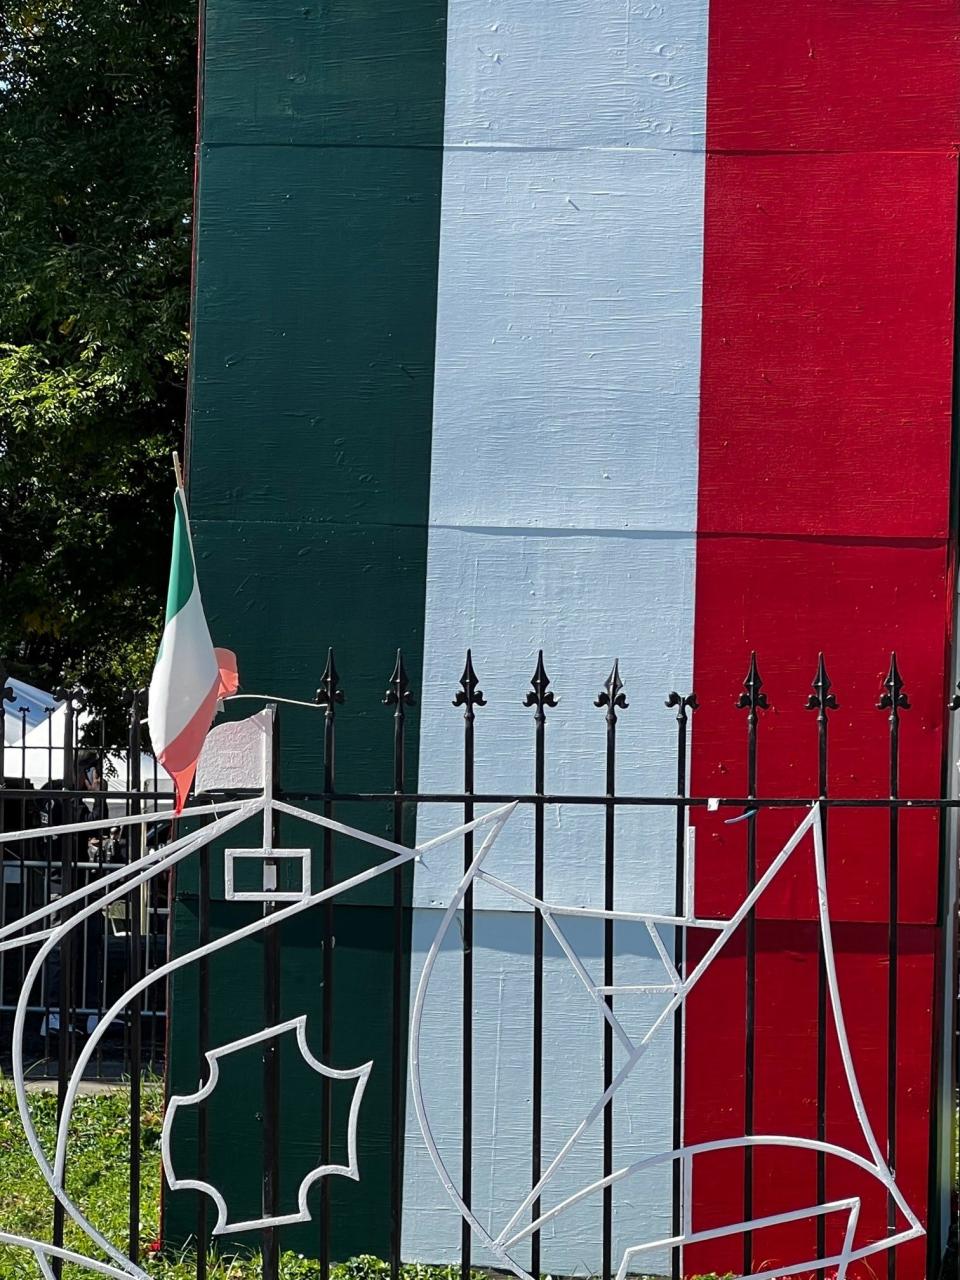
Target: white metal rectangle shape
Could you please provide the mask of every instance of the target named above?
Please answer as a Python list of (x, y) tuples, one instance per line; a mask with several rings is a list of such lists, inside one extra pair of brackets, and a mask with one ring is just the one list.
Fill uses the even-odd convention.
[[(225, 849), (224, 854), (224, 886), (225, 898), (229, 901), (264, 902), (289, 901), (301, 901), (311, 895), (311, 849), (271, 849), (261, 848), (257, 849)], [(263, 864), (263, 888), (259, 890), (241, 890), (236, 888), (234, 876), (234, 864), (237, 859), (260, 860)], [(281, 890), (276, 887), (276, 864), (282, 860), (299, 860), (301, 865), (301, 888), (294, 890)]]

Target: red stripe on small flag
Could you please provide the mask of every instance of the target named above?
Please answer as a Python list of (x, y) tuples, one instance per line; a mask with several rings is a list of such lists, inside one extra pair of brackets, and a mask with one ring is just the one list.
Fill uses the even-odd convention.
[(161, 754), (159, 758), (164, 768), (174, 781), (176, 797), (175, 812), (179, 814), (185, 805), (196, 771), (198, 762), (206, 736), (210, 729), (221, 694), (221, 686), (219, 680), (206, 696), (198, 709), (186, 726)]

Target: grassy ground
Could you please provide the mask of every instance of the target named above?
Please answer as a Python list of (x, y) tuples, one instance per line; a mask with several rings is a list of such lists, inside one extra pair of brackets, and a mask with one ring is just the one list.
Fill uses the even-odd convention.
[[(68, 1189), (81, 1210), (106, 1238), (124, 1248), (128, 1239), (129, 1093), (123, 1089), (77, 1099), (70, 1131)], [(23, 1134), (12, 1086), (0, 1080), (0, 1230), (47, 1241), (52, 1240), (52, 1200)], [(158, 1248), (161, 1174), (160, 1141), (162, 1118), (162, 1086), (155, 1082), (144, 1087), (141, 1127), (141, 1264), (154, 1280), (195, 1280), (196, 1258), (192, 1250), (179, 1254)], [(259, 1254), (223, 1258), (212, 1253), (208, 1262), (208, 1280), (260, 1280)], [(37, 1265), (31, 1253), (22, 1247), (0, 1245), (0, 1280), (37, 1280)], [(48, 1157), (55, 1145), (56, 1101), (54, 1093), (34, 1093), (30, 1100), (38, 1135)], [(331, 1268), (331, 1280), (383, 1280), (390, 1275), (388, 1264), (374, 1257), (361, 1257)], [(320, 1270), (316, 1261), (292, 1252), (281, 1257), (281, 1280), (316, 1280)], [(410, 1263), (403, 1268), (403, 1280), (460, 1280), (459, 1267), (429, 1267)], [(92, 1242), (69, 1221), (65, 1231), (65, 1247), (94, 1257)], [(75, 1265), (64, 1266), (63, 1280), (86, 1280), (93, 1274)], [(478, 1273), (477, 1280), (490, 1280)]]
[[(127, 1242), (129, 1146), (129, 1094), (122, 1090), (78, 1099), (71, 1129), (68, 1185), (80, 1207), (109, 1239), (123, 1243)], [(52, 1239), (52, 1199), (23, 1135), (12, 1086), (0, 1083), (0, 1222), (5, 1231), (45, 1240)], [(142, 1124), (144, 1158), (141, 1194), (142, 1238), (148, 1242), (158, 1235), (160, 1175), (159, 1156), (162, 1096), (159, 1085), (149, 1085), (145, 1091)], [(56, 1126), (56, 1097), (52, 1092), (31, 1093), (30, 1103), (40, 1140), (48, 1155), (53, 1150)], [(0, 1280), (37, 1275), (36, 1262), (28, 1251), (10, 1246), (0, 1248)], [(90, 1243), (75, 1225), (67, 1223), (65, 1246), (87, 1254)], [(74, 1280), (82, 1273), (79, 1267), (64, 1270), (64, 1276)]]

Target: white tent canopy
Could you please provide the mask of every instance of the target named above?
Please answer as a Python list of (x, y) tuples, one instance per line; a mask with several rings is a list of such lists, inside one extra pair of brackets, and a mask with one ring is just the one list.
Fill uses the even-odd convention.
[(14, 695), (13, 701), (5, 701), (4, 740), (5, 744), (16, 744), (22, 741), (25, 727), (27, 733), (46, 723), (49, 715), (62, 706), (53, 695), (17, 679), (8, 676), (6, 685)]
[[(6, 777), (25, 777), (37, 788), (50, 780), (62, 778), (66, 713), (65, 704), (50, 693), (19, 680), (8, 678), (7, 684), (15, 698), (4, 703), (4, 751), (3, 772)], [(141, 784), (144, 790), (173, 791), (172, 781), (152, 755), (141, 753)], [(127, 752), (105, 754), (104, 780), (108, 791), (127, 791)], [(77, 716), (78, 734), (90, 720), (89, 714), (82, 711)]]

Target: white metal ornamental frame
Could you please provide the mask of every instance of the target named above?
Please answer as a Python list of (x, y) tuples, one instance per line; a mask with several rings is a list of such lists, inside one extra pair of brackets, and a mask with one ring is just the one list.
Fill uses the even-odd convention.
[[(271, 740), (268, 732), (263, 742), (263, 793), (249, 800), (190, 806), (184, 816), (213, 818), (207, 826), (102, 877), (0, 929), (0, 952), (40, 945), (26, 971), (14, 1022), (13, 1070), (17, 1101), (24, 1132), (42, 1175), (64, 1210), (108, 1261), (0, 1229), (0, 1242), (32, 1250), (45, 1280), (55, 1280), (50, 1260), (58, 1258), (122, 1280), (149, 1280), (142, 1268), (94, 1226), (69, 1196), (64, 1180), (72, 1112), (84, 1071), (111, 1021), (148, 987), (181, 968), (394, 870), (475, 830), (485, 837), (447, 906), (421, 972), (410, 1018), (409, 1076), (417, 1119), (432, 1161), (452, 1207), (503, 1266), (524, 1280), (534, 1280), (515, 1256), (516, 1246), (580, 1201), (646, 1168), (680, 1161), (681, 1232), (665, 1239), (637, 1240), (622, 1254), (617, 1275), (622, 1280), (646, 1251), (688, 1245), (746, 1231), (833, 1214), (847, 1215), (841, 1252), (751, 1274), (754, 1280), (831, 1268), (844, 1280), (850, 1262), (879, 1254), (924, 1233), (919, 1220), (902, 1195), (878, 1145), (867, 1116), (849, 1044), (835, 966), (825, 868), (822, 812), (815, 803), (730, 919), (698, 918), (694, 907), (691, 849), (683, 915), (608, 911), (547, 902), (483, 870), (487, 855), (517, 806), (507, 803), (412, 849), (275, 799), (271, 784)], [(830, 1006), (846, 1079), (867, 1154), (812, 1139), (773, 1134), (739, 1136), (657, 1152), (585, 1185), (530, 1221), (529, 1212), (560, 1168), (576, 1160), (577, 1144), (642, 1059), (651, 1039), (673, 1024), (671, 1019), (789, 859), (812, 856)], [(526, 1196), (495, 1235), (486, 1229), (465, 1201), (431, 1131), (430, 1104), (421, 1080), (421, 1033), (424, 1005), (437, 957), (468, 890), (479, 881), (538, 913), (597, 1008), (599, 1027), (606, 1019), (626, 1056), (608, 1088), (588, 1108)], [(374, 1061), (344, 1071), (330, 1068), (309, 1052), (304, 1015), (207, 1051), (207, 1075), (194, 1093), (169, 1099), (162, 1130), (162, 1162), (170, 1189), (188, 1188), (208, 1194), (218, 1210), (214, 1233), (252, 1231), (311, 1219), (306, 1197), (312, 1184), (331, 1175), (360, 1179), (356, 1145), (363, 1095)], [(82, 1049), (68, 1082), (53, 1153), (43, 1150), (33, 1121), (24, 1075), (23, 1034), (31, 993), (47, 957), (70, 930), (81, 928), (85, 920), (258, 814), (263, 817), (262, 847), (225, 851), (227, 897), (261, 901), (271, 909), (251, 922), (171, 960), (133, 983), (110, 1007)], [(202, 1102), (216, 1086), (220, 1062), (234, 1051), (293, 1032), (305, 1062), (321, 1076), (355, 1082), (348, 1123), (347, 1164), (320, 1164), (301, 1181), (296, 1213), (231, 1222), (222, 1193), (207, 1181), (177, 1177), (169, 1140), (176, 1111)], [(905, 1224), (894, 1234), (854, 1247), (861, 1200), (854, 1196), (698, 1231), (693, 1230), (691, 1194), (694, 1161), (702, 1153), (727, 1149), (777, 1146), (808, 1149), (846, 1160), (874, 1177), (893, 1200)], [(642, 988), (596, 985), (564, 932), (562, 920), (576, 916), (644, 925), (663, 964), (663, 981), (641, 989), (669, 997), (651, 1026), (638, 1041), (630, 1037), (604, 997)], [(386, 856), (379, 864), (323, 890), (313, 891), (306, 852), (273, 847), (273, 819), (279, 813), (376, 847)], [(679, 972), (659, 929), (711, 931), (715, 936), (702, 959), (685, 974)], [(239, 857), (263, 862), (262, 888), (240, 892), (233, 887), (232, 864)], [(304, 866), (299, 891), (277, 888), (276, 861), (292, 855)], [(153, 814), (47, 828), (46, 836), (156, 820)], [(35, 829), (3, 834), (8, 843), (36, 837)]]

